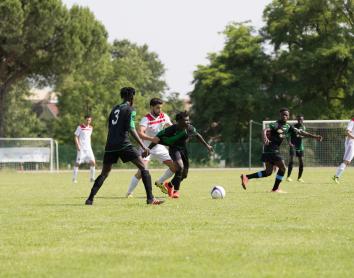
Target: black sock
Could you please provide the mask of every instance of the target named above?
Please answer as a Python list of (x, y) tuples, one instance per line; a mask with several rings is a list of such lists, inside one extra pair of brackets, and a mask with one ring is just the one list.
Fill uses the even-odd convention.
[(291, 174), (293, 169), (293, 163), (291, 160), (288, 165), (288, 168), (287, 177), (290, 177)]
[(299, 169), (298, 178), (299, 179), (302, 177), (304, 165), (303, 166), (302, 160), (299, 165)]
[(182, 180), (182, 175), (181, 171), (177, 171), (174, 176), (172, 180), (171, 181), (172, 186), (173, 184), (174, 190), (178, 191), (180, 187), (180, 184)]
[(147, 170), (141, 170), (141, 175), (143, 183), (145, 188), (146, 194), (148, 200), (152, 200), (154, 197), (152, 193), (151, 177), (149, 171)]
[(96, 179), (92, 187), (90, 194), (88, 198), (89, 200), (93, 200), (94, 197), (97, 193), (101, 187), (103, 183), (107, 177), (108, 176), (105, 176), (101, 174), (96, 178)]
[(274, 185), (272, 191), (274, 191), (278, 189), (281, 182), (283, 178), (285, 173), (283, 172), (285, 171), (279, 170), (278, 170)]
[(247, 175), (246, 175), (248, 179), (261, 178), (269, 176), (267, 175), (265, 170), (261, 171), (251, 174)]

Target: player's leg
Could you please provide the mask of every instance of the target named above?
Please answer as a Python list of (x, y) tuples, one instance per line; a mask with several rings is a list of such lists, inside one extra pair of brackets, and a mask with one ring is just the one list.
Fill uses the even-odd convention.
[(345, 152), (343, 157), (343, 161), (339, 166), (337, 169), (336, 174), (333, 178), (333, 180), (337, 183), (339, 183), (339, 179), (345, 170), (345, 169), (350, 163), (354, 157), (354, 144), (353, 144), (350, 142), (346, 142), (345, 147)]
[(183, 181), (184, 164), (180, 154), (179, 157), (179, 159), (175, 161), (176, 172), (175, 173), (173, 178), (169, 184), (168, 182), (168, 185), (170, 189), (168, 192), (169, 196), (173, 198), (174, 197), (174, 193), (179, 191), (180, 186), (182, 179)]
[(95, 174), (96, 174), (95, 168), (96, 164), (94, 155), (91, 149), (89, 153), (89, 156), (88, 160), (89, 158), (90, 172), (90, 182), (94, 182), (95, 178)]
[(293, 180), (290, 178), (293, 168), (293, 161), (295, 153), (294, 152), (294, 148), (292, 147), (290, 147), (289, 154), (289, 161), (288, 166), (287, 177), (287, 181), (291, 182)]
[(298, 180), (298, 182), (302, 182), (303, 184), (304, 180), (302, 178), (302, 176), (304, 168), (303, 155), (302, 157), (301, 153), (298, 154), (299, 165)]
[(108, 176), (111, 170), (112, 166), (112, 164), (110, 163), (104, 163), (102, 169), (101, 173), (96, 179), (93, 185), (89, 196), (85, 204), (88, 205), (92, 205), (93, 203), (94, 196), (95, 196), (101, 187), (105, 180)]
[[(188, 155), (186, 151), (185, 151), (181, 153), (182, 163), (181, 165), (183, 165), (182, 169), (181, 178), (180, 182), (179, 182), (178, 186), (174, 186), (174, 189), (173, 198), (179, 198), (180, 195), (179, 194), (180, 186), (183, 180), (187, 178), (189, 169), (189, 162)], [(173, 181), (172, 184), (174, 185)]]
[[(137, 186), (141, 178), (141, 172), (138, 168), (138, 170), (135, 175), (133, 175), (132, 179), (131, 177), (131, 181), (128, 187), (127, 194), (126, 192), (126, 197), (133, 197), (133, 192)], [(146, 168), (148, 168), (149, 160), (143, 159), (144, 165), (145, 163)]]
[(274, 163), (278, 168), (279, 169), (277, 173), (273, 188), (272, 187), (272, 192), (282, 193), (286, 193), (285, 192), (279, 189), (280, 184), (283, 179), (284, 175), (285, 175), (286, 167), (284, 162), (281, 158), (280, 160), (274, 161)]
[(162, 163), (169, 167), (168, 168), (160, 178), (156, 181), (155, 180), (155, 185), (160, 188), (160, 189), (163, 193), (168, 194), (168, 192), (164, 186), (164, 182), (169, 179), (173, 176), (176, 170), (175, 169), (175, 164), (169, 154), (167, 149), (163, 146), (158, 145), (153, 149), (154, 153), (150, 155), (161, 163)]
[(73, 173), (72, 180), (73, 183), (77, 183), (77, 179), (79, 167), (81, 163), (81, 151), (77, 151), (77, 154), (73, 169)]
[(248, 182), (250, 179), (254, 179), (263, 178), (267, 177), (271, 175), (273, 171), (273, 167), (274, 165), (269, 161), (267, 161), (267, 157), (266, 159), (262, 154), (262, 159), (264, 163), (265, 161), (265, 169), (261, 171), (255, 172), (256, 173), (246, 175), (242, 174), (241, 177), (241, 184), (243, 188), (244, 189), (246, 190)]

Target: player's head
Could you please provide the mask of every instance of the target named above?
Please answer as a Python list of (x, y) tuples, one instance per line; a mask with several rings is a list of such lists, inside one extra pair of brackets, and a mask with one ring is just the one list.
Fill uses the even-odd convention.
[(150, 106), (151, 112), (154, 116), (158, 116), (161, 113), (163, 102), (161, 99), (157, 98), (152, 98), (150, 101)]
[(90, 114), (86, 114), (85, 117), (85, 121), (86, 125), (89, 125), (92, 121), (92, 116)]
[(304, 116), (301, 114), (300, 114), (296, 116), (296, 119), (299, 124), (302, 124), (304, 120)]
[(281, 108), (279, 112), (280, 112), (280, 119), (285, 122), (289, 119), (290, 113), (288, 108)]
[(135, 94), (135, 89), (131, 87), (123, 87), (120, 91), (120, 95), (123, 100), (125, 101), (129, 101), (131, 106), (133, 103), (134, 96)]
[(184, 112), (178, 112), (176, 115), (176, 119), (175, 117), (178, 126), (180, 126), (182, 128), (186, 128), (190, 123), (189, 115), (187, 111), (182, 111)]

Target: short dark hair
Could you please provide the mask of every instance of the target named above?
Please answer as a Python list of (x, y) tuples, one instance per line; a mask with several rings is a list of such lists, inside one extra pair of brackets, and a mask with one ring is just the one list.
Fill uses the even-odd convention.
[(285, 112), (285, 111), (289, 112), (289, 109), (284, 107), (285, 108), (281, 108), (279, 112), (280, 113)]
[(84, 118), (87, 119), (87, 118), (91, 118), (93, 117), (89, 114), (86, 114)]
[(177, 113), (175, 118), (176, 120), (177, 121), (178, 121), (187, 117), (189, 117), (189, 115), (187, 111), (182, 111)]
[(135, 94), (135, 89), (131, 87), (124, 87), (120, 90), (120, 94), (121, 98), (126, 99), (131, 99)]
[(161, 104), (159, 105), (163, 104), (163, 102), (160, 98), (152, 98), (150, 101), (150, 106), (155, 106)]

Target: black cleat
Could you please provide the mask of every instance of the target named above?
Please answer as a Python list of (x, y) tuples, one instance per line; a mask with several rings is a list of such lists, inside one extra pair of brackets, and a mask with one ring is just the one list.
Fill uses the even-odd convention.
[(157, 199), (154, 198), (154, 199), (147, 200), (147, 204), (150, 205), (160, 205), (164, 203), (166, 201)]
[(85, 201), (85, 205), (93, 205), (93, 200), (88, 199)]

